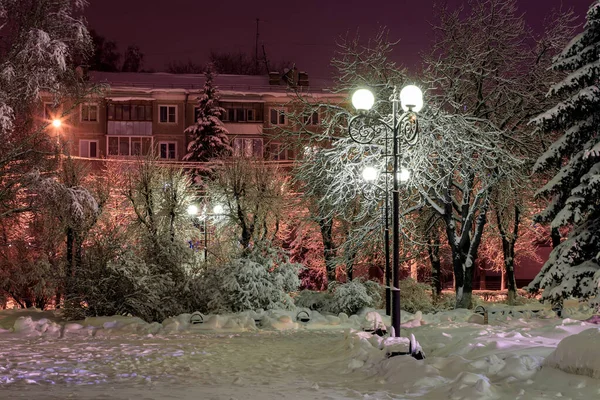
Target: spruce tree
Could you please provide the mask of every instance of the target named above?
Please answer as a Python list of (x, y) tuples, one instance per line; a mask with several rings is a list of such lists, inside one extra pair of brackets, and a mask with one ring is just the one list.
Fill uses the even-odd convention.
[[(205, 73), (206, 80), (203, 90), (198, 98), (197, 115), (196, 123), (185, 130), (189, 137), (187, 152), (183, 159), (188, 161), (207, 162), (220, 157), (228, 155), (232, 151), (229, 141), (228, 132), (220, 118), (223, 114), (226, 111), (218, 105), (219, 96), (213, 83), (214, 75), (210, 67)], [(199, 172), (207, 168), (198, 168)]]
[(537, 216), (537, 221), (550, 223), (552, 228), (565, 227), (569, 232), (568, 237), (554, 249), (539, 274), (529, 286), (532, 291), (544, 290), (542, 298), (558, 305), (566, 298), (572, 297), (590, 301), (597, 305), (600, 301), (600, 292), (598, 288), (600, 281), (600, 140), (598, 128), (600, 124), (600, 90), (598, 86), (600, 78), (600, 0), (596, 0), (589, 9), (584, 31), (573, 39), (554, 61), (553, 68), (569, 74), (562, 81), (552, 86), (548, 95), (557, 99), (554, 107), (537, 117), (534, 122), (548, 134), (560, 132), (562, 134), (535, 163), (534, 172), (547, 173), (558, 167), (556, 174), (536, 193), (551, 199), (545, 210)]

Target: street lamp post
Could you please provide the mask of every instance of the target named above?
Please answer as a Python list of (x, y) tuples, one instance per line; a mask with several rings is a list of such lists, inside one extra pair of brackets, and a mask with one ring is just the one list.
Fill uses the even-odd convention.
[(62, 155), (61, 134), (60, 129), (62, 125), (62, 120), (58, 118), (54, 118), (51, 123), (54, 128), (56, 137), (57, 153), (59, 170), (62, 169)]
[(202, 221), (203, 226), (204, 256), (204, 261), (207, 262), (208, 250), (208, 220), (209, 216), (214, 216), (218, 217), (223, 215), (224, 209), (222, 205), (218, 204), (214, 206), (212, 214), (205, 211), (202, 212), (202, 214), (198, 215), (199, 209), (197, 206), (193, 204), (187, 207), (187, 212), (192, 218), (196, 218), (196, 217)]
[[(423, 106), (422, 92), (418, 87), (410, 85), (403, 88), (399, 94), (395, 86), (390, 99), (392, 103), (392, 109), (391, 122), (369, 112), (375, 101), (374, 95), (367, 89), (360, 89), (355, 92), (352, 98), (352, 103), (359, 113), (350, 119), (348, 129), (350, 137), (357, 143), (366, 144), (372, 143), (376, 139), (376, 135), (381, 129), (385, 129), (385, 158), (392, 157), (392, 170), (389, 172), (389, 162), (386, 162), (385, 173), (391, 173), (393, 182), (392, 189), (392, 285), (390, 290), (389, 279), (389, 233), (387, 220), (388, 216), (388, 196), (389, 190), (386, 177), (385, 206), (385, 221), (386, 281), (386, 296), (391, 289), (391, 304), (392, 324), (395, 336), (400, 336), (400, 301), (399, 278), (399, 244), (400, 240), (399, 223), (399, 181), (407, 179), (407, 170), (401, 169), (399, 160), (401, 148), (400, 140), (404, 141), (409, 145), (414, 145), (418, 139), (418, 131), (417, 114)], [(392, 132), (392, 151), (390, 155), (388, 144), (388, 132)], [(404, 112), (399, 116), (399, 105)]]

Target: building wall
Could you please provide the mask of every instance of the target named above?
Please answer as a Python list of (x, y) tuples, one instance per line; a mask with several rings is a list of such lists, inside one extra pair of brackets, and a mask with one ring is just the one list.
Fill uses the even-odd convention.
[[(98, 158), (134, 158), (134, 146), (145, 146), (133, 143), (148, 137), (152, 138), (153, 147), (158, 151), (161, 143), (176, 143), (176, 161), (181, 161), (186, 153), (189, 136), (184, 132), (186, 128), (195, 123), (194, 112), (203, 85), (196, 83), (190, 86), (184, 79), (181, 85), (176, 84), (177, 80), (189, 78), (165, 74), (133, 74), (116, 73), (102, 75), (116, 81), (121, 79), (121, 83), (101, 82), (109, 88), (101, 94), (92, 96), (85, 103), (94, 104), (97, 108), (97, 116), (94, 121), (85, 121), (83, 116), (86, 112), (83, 104), (76, 106), (61, 128), (61, 136), (70, 143), (69, 151), (72, 156), (88, 157), (92, 152), (89, 147), (82, 149), (80, 145), (82, 141), (98, 143), (94, 153)], [(249, 141), (261, 141), (263, 158), (269, 160), (284, 161), (295, 157), (299, 152), (291, 150), (283, 150), (282, 140), (276, 136), (282, 133), (282, 129), (291, 130), (290, 121), (284, 116), (285, 124), (274, 124), (271, 118), (271, 110), (279, 110), (290, 111), (288, 104), (294, 95), (287, 91), (287, 86), (269, 86), (270, 82), (266, 76), (261, 86), (255, 84), (264, 78), (259, 77), (229, 76), (227, 80), (226, 90), (218, 90), (222, 104), (235, 105), (246, 104), (261, 105), (262, 118), (256, 121), (240, 122), (223, 117), (225, 127), (229, 132), (232, 145), (237, 141), (238, 149), (241, 142), (250, 145)], [(152, 104), (152, 120), (150, 124), (145, 121), (137, 121), (135, 125), (125, 121), (116, 121), (116, 116), (109, 120), (108, 115), (109, 104), (129, 104)], [(159, 122), (161, 106), (175, 106), (175, 122)], [(341, 103), (345, 100), (342, 96), (324, 92), (319, 95), (327, 97), (326, 102)], [(154, 84), (122, 83), (125, 78), (133, 80), (154, 79)], [(128, 156), (121, 156), (121, 139), (130, 138), (124, 149), (128, 150)], [(154, 87), (159, 79), (165, 88)], [(237, 86), (237, 79), (243, 84)]]

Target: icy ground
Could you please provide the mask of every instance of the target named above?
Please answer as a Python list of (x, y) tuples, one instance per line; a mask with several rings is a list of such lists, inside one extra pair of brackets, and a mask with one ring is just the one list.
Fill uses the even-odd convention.
[[(600, 330), (597, 325), (579, 321), (592, 315), (590, 310), (574, 308), (566, 311), (567, 319), (558, 318), (548, 309), (535, 313), (523, 309), (513, 315), (490, 314), (490, 325), (481, 325), (478, 317), (465, 310), (426, 315), (404, 313), (402, 335), (415, 334), (427, 354), (427, 360), (419, 361), (407, 356), (385, 358), (386, 351), (404, 348), (404, 340), (386, 340), (361, 332), (366, 316), (323, 316), (313, 312), (309, 323), (295, 322), (295, 314), (282, 311), (205, 317), (204, 324), (189, 325), (189, 315), (182, 315), (159, 324), (147, 324), (135, 318), (117, 317), (92, 318), (76, 323), (65, 323), (51, 313), (32, 310), (0, 311), (0, 399), (266, 399), (508, 399), (512, 400), (571, 399), (600, 399)], [(254, 319), (260, 319), (260, 329), (255, 328)]]

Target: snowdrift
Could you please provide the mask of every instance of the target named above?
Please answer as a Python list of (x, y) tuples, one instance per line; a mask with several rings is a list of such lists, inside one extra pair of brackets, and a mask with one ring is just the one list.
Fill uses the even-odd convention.
[(591, 328), (583, 331), (577, 334), (566, 337), (559, 343), (555, 351), (550, 354), (545, 360), (543, 365), (561, 370), (568, 373), (587, 376), (598, 379), (600, 379), (600, 328)]

